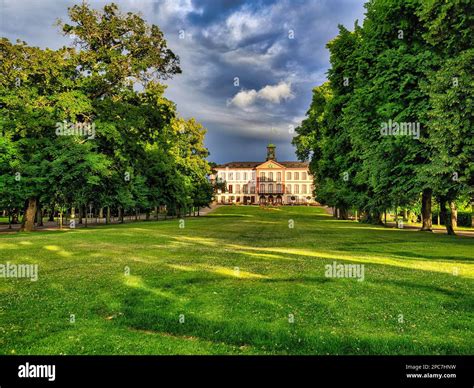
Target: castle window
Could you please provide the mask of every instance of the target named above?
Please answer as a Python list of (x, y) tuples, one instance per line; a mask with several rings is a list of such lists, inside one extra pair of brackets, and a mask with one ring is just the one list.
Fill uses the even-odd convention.
[(287, 180), (291, 180), (291, 172), (287, 172), (286, 178)]

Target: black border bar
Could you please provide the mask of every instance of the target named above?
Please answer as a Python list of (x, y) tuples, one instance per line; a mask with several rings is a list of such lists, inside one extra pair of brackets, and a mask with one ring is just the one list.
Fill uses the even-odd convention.
[[(298, 386), (315, 387), (338, 386), (342, 383), (350, 387), (358, 386), (397, 387), (415, 386), (432, 387), (474, 387), (474, 356), (0, 356), (0, 388), (32, 386), (68, 387), (77, 386), (129, 386), (133, 387), (148, 386), (168, 386), (200, 383), (206, 386), (213, 385), (226, 386), (232, 384), (247, 386), (249, 382), (266, 386), (270, 384), (286, 384), (290, 387)], [(55, 381), (50, 381), (46, 378), (22, 378), (18, 377), (19, 365), (55, 365)], [(407, 373), (455, 374), (457, 377), (443, 378), (408, 378)], [(414, 369), (416, 365), (420, 366), (418, 371)]]

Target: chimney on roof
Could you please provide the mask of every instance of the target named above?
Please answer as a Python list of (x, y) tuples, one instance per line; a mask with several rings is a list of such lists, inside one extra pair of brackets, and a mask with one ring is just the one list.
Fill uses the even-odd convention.
[(267, 149), (267, 155), (266, 160), (275, 160), (276, 162), (276, 156), (275, 152), (276, 146), (273, 144), (268, 144)]

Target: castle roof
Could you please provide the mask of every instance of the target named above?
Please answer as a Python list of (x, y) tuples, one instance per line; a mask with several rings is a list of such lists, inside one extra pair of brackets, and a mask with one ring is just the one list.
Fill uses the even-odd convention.
[[(260, 165), (264, 163), (265, 163), (265, 161), (257, 162), (250, 162), (245, 161), (241, 162), (232, 162), (221, 164), (216, 166), (216, 168), (255, 168)], [(287, 161), (279, 162), (281, 161), (276, 161), (277, 163), (282, 165), (286, 168), (308, 168), (309, 164), (309, 163), (305, 162), (291, 161)]]

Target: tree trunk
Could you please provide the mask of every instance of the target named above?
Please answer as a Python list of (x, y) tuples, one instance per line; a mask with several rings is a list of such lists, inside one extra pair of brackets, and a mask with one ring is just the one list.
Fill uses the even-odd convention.
[(49, 215), (48, 221), (50, 222), (54, 222), (54, 208), (51, 208)]
[(367, 212), (367, 217), (366, 222), (369, 223), (377, 225), (383, 225), (382, 218), (382, 212), (378, 211), (371, 211)]
[(34, 223), (36, 214), (37, 204), (37, 199), (35, 198), (29, 198), (26, 203), (25, 206), (25, 210), (23, 218), (21, 227), (20, 231), (32, 231), (34, 228)]
[(78, 222), (80, 224), (84, 223), (83, 222), (84, 208), (81, 204), (79, 207)]
[(15, 208), (15, 209), (12, 210), (12, 213), (11, 224), (16, 224), (18, 223), (19, 213), (18, 215), (19, 210)]
[(75, 227), (75, 214), (76, 215), (75, 211), (75, 207), (72, 207), (71, 209), (71, 221), (69, 223), (70, 226), (72, 220), (72, 225), (74, 225), (73, 227)]
[(431, 209), (432, 205), (432, 190), (430, 189), (424, 189), (422, 193), (422, 205), (421, 209), (422, 221), (422, 226), (421, 231), (427, 231), (431, 232), (432, 230), (432, 213)]
[(446, 208), (447, 199), (445, 198), (440, 198), (440, 209), (441, 217), (445, 222), (446, 229), (448, 235), (455, 235), (455, 233), (451, 222), (451, 218), (448, 214), (447, 207)]
[(110, 206), (107, 206), (106, 215), (106, 223), (107, 225), (110, 224), (110, 218), (111, 214), (110, 210)]
[(158, 220), (159, 219), (158, 216), (158, 208), (159, 207), (155, 206), (155, 219)]
[(375, 223), (378, 225), (383, 225), (383, 221), (382, 219), (383, 213), (381, 211), (377, 211), (376, 213), (375, 211), (374, 217)]
[(146, 221), (149, 221), (150, 219), (150, 212), (148, 209), (146, 212)]
[(41, 207), (38, 200), (38, 205), (36, 215), (36, 220), (37, 226), (43, 226), (43, 215)]
[(452, 201), (450, 202), (451, 218), (451, 224), (453, 228), (457, 228), (457, 209), (456, 204)]
[(341, 208), (339, 212), (339, 219), (343, 220), (347, 220), (348, 218), (348, 212), (347, 208)]
[(103, 217), (103, 209), (102, 206), (99, 210), (99, 219), (100, 221), (98, 222), (102, 222), (101, 221)]

